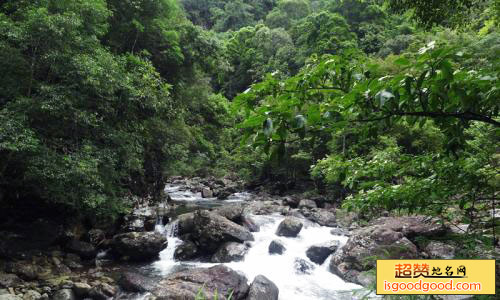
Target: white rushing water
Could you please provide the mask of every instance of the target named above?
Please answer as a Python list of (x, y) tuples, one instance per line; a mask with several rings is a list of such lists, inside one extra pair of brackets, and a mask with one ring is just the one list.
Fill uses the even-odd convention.
[[(313, 245), (338, 239), (342, 247), (346, 242), (348, 237), (340, 236), (335, 236), (330, 233), (331, 228), (320, 226), (304, 220), (304, 227), (296, 238), (279, 237), (275, 235), (277, 227), (284, 217), (280, 215), (272, 215), (268, 216), (252, 216), (256, 223), (260, 225), (260, 232), (253, 233), (255, 241), (251, 242), (251, 247), (243, 261), (227, 263), (225, 265), (246, 275), (250, 283), (259, 274), (264, 275), (276, 284), (279, 289), (280, 299), (284, 300), (329, 299), (354, 299), (352, 291), (362, 288), (355, 284), (345, 282), (337, 276), (328, 271), (329, 257), (321, 266), (313, 263), (306, 256), (306, 250)], [(208, 267), (215, 265), (211, 263), (191, 262), (176, 262), (173, 257), (175, 249), (182, 241), (174, 236), (175, 224), (174, 225), (169, 224), (166, 229), (169, 244), (165, 250), (160, 253), (160, 260), (153, 264), (153, 268), (165, 276), (173, 272), (177, 266)], [(282, 255), (269, 255), (268, 250), (270, 242), (276, 239), (281, 240), (287, 249)], [(294, 262), (298, 258), (304, 259), (316, 267), (308, 274), (297, 273)]]

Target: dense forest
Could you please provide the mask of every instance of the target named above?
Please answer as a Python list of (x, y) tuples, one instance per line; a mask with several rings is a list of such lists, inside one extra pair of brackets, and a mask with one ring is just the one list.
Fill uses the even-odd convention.
[[(241, 266), (252, 283), (224, 266), (175, 273), (151, 292), (161, 299), (187, 299), (206, 288), (246, 300), (278, 299), (277, 286), (256, 274), (266, 274), (279, 285), (281, 299), (328, 299), (339, 290), (372, 285), (366, 274), (376, 269), (369, 257), (398, 258), (498, 258), (500, 218), (498, 207), (500, 180), (500, 0), (4, 0), (0, 2), (0, 300), (6, 293), (24, 295), (24, 299), (147, 299), (120, 292), (147, 292), (146, 279), (130, 290), (135, 277), (126, 277), (116, 289), (111, 274), (124, 273), (115, 269), (94, 275), (101, 261), (124, 260), (144, 261), (160, 257), (162, 275), (171, 273), (170, 265), (183, 261), (222, 263), (247, 256), (247, 265)], [(286, 251), (285, 246), (294, 248), (303, 258), (285, 257), (277, 269), (295, 268), (283, 276), (265, 268), (280, 261), (274, 253)], [(18, 241), (30, 237), (49, 254), (19, 254), (18, 248), (32, 246)], [(270, 287), (269, 298), (252, 295), (260, 284)], [(209, 278), (208, 287), (202, 281), (186, 289), (185, 278)], [(38, 268), (66, 277), (49, 282)], [(341, 280), (331, 292), (321, 280)], [(314, 265), (322, 265), (331, 254), (330, 266), (314, 271)], [(321, 241), (331, 242), (332, 236), (338, 239), (328, 247), (313, 245)], [(198, 207), (188, 204), (206, 200), (212, 204)], [(228, 198), (243, 204), (239, 206), (226, 206)], [(254, 274), (253, 266), (260, 264), (264, 271)], [(172, 200), (172, 194), (189, 201)], [(303, 227), (300, 243), (295, 239)], [(315, 250), (326, 254), (318, 259)], [(500, 269), (497, 263), (497, 290)]]
[(0, 158), (0, 202), (7, 207), (22, 207), (24, 202), (56, 204), (82, 215), (115, 216), (128, 210), (138, 198), (161, 199), (166, 178), (175, 175), (230, 175), (253, 181), (272, 182), (279, 191), (303, 187), (314, 189), (349, 208), (369, 214), (383, 209), (438, 214), (458, 214), (470, 218), (483, 207), (494, 207), (499, 183), (499, 113), (500, 1), (490, 1), (264, 0), (253, 1), (195, 0), (130, 0), (24, 1), (5, 0), (0, 6)]

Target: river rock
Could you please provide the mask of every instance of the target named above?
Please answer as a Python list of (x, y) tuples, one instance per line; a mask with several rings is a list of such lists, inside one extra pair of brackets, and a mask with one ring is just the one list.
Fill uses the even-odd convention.
[(318, 264), (321, 265), (327, 258), (329, 256), (333, 253), (338, 249), (340, 244), (339, 241), (332, 241), (330, 242), (311, 246), (306, 252), (307, 257), (313, 262)]
[(149, 278), (141, 275), (135, 272), (134, 273), (130, 272), (123, 273), (118, 281), (118, 283), (122, 289), (128, 292), (135, 293), (143, 293), (149, 291), (153, 289), (155, 284), (154, 279)]
[(52, 300), (76, 300), (76, 298), (74, 292), (70, 289), (62, 289), (55, 292), (56, 293), (52, 296)]
[(240, 205), (225, 205), (214, 210), (214, 212), (221, 216), (222, 216), (236, 223), (240, 223), (244, 212), (244, 207)]
[(297, 274), (311, 274), (315, 267), (314, 265), (304, 259), (300, 258), (296, 258), (294, 261), (294, 266)]
[(18, 276), (14, 274), (0, 273), (0, 288), (4, 288), (15, 287), (22, 283), (23, 282)]
[(160, 299), (194, 299), (201, 289), (209, 300), (217, 290), (219, 296), (227, 297), (232, 292), (232, 300), (240, 300), (245, 299), (249, 289), (246, 277), (223, 265), (218, 265), (210, 268), (197, 268), (179, 272), (170, 275), (165, 279), (160, 281), (157, 286), (153, 289), (152, 294)]
[(28, 290), (23, 296), (23, 300), (40, 300), (42, 297), (42, 295), (38, 292), (34, 290)]
[(82, 282), (75, 282), (73, 286), (73, 291), (76, 296), (80, 299), (82, 299), (88, 296), (92, 288), (89, 284)]
[(439, 219), (425, 216), (405, 216), (403, 217), (383, 217), (376, 220), (371, 223), (371, 225), (380, 225), (393, 230), (393, 231), (400, 232), (409, 239), (419, 236), (424, 237), (430, 237), (441, 236), (445, 234), (448, 230), (448, 228), (442, 224), (441, 224)]
[(131, 232), (114, 236), (111, 246), (112, 246), (113, 252), (122, 258), (137, 261), (147, 261), (158, 257), (159, 252), (160, 252), (167, 247), (167, 238), (162, 234), (155, 232)]
[(128, 216), (126, 217), (125, 218), (124, 223), (121, 227), (121, 232), (141, 232), (145, 231), (145, 228), (144, 219), (138, 218), (134, 216)]
[(312, 200), (306, 199), (302, 199), (304, 200), (300, 200), (298, 207), (298, 208), (302, 209), (303, 208), (310, 209), (317, 208), (317, 207), (316, 203)]
[(300, 199), (296, 197), (292, 197), (286, 196), (288, 197), (284, 197), (282, 200), (283, 205), (288, 206), (292, 208), (297, 208), (299, 206), (300, 200)]
[(242, 215), (241, 225), (242, 225), (246, 228), (251, 232), (259, 232), (260, 230), (260, 226), (257, 224), (255, 222), (250, 216), (246, 215)]
[(214, 194), (213, 196), (213, 191), (211, 189), (207, 188), (202, 188), (202, 192), (201, 190), (202, 196), (204, 198), (213, 198)]
[(13, 263), (8, 263), (6, 266), (6, 270), (7, 272), (16, 274), (16, 275), (25, 280), (30, 281), (38, 279), (39, 275), (38, 274), (42, 272), (41, 268), (37, 265), (35, 265), (25, 261), (21, 261)]
[(106, 283), (102, 283), (96, 284), (98, 285), (93, 286), (89, 293), (90, 298), (94, 300), (106, 300), (113, 297), (116, 293), (117, 292), (117, 288)]
[(276, 232), (278, 236), (292, 237), (296, 237), (299, 233), (301, 230), (303, 226), (302, 222), (298, 218), (294, 217), (287, 217), (280, 223)]
[(401, 232), (393, 230), (394, 227), (382, 225), (373, 225), (353, 231), (351, 236), (344, 247), (343, 247), (334, 254), (330, 262), (330, 271), (347, 281), (362, 284), (357, 277), (363, 272), (375, 268), (376, 259), (411, 259), (418, 258), (418, 254), (417, 247)]
[(455, 249), (453, 246), (437, 241), (432, 241), (423, 249), (432, 257), (430, 258), (451, 259), (455, 257)]
[(174, 258), (177, 260), (185, 261), (186, 260), (190, 260), (197, 257), (199, 253), (198, 249), (195, 243), (189, 240), (186, 240), (175, 249), (174, 254)]
[(340, 227), (336, 227), (336, 228), (331, 229), (330, 233), (333, 235), (342, 236), (350, 236), (350, 234), (349, 230)]
[(302, 208), (300, 211), (304, 217), (305, 217), (309, 220), (318, 224), (322, 226), (334, 227), (337, 226), (337, 222), (336, 217), (334, 213), (325, 209), (321, 209), (317, 208), (308, 209)]
[(194, 223), (193, 240), (197, 242), (198, 248), (203, 250), (207, 254), (213, 254), (224, 242), (239, 242), (252, 241), (254, 240), (253, 236), (248, 229), (231, 221), (224, 217), (214, 213), (206, 211), (196, 211), (194, 219)]
[(279, 240), (273, 240), (269, 245), (269, 249), (268, 247), (269, 254), (283, 254), (284, 251), (286, 251), (286, 249), (282, 242)]
[(248, 251), (248, 247), (244, 244), (233, 242), (229, 242), (222, 245), (212, 257), (211, 261), (215, 263), (226, 263), (236, 261), (240, 261), (244, 259), (244, 257)]
[(263, 275), (257, 275), (253, 281), (250, 286), (248, 295), (246, 300), (278, 300), (279, 290), (277, 286), (271, 281)]
[(96, 257), (97, 251), (95, 247), (91, 244), (90, 243), (73, 239), (67, 243), (65, 247), (68, 252), (73, 253), (78, 255), (83, 259), (92, 259)]
[(194, 213), (188, 213), (180, 215), (177, 217), (178, 227), (178, 232), (179, 236), (180, 236), (191, 233), (194, 231)]

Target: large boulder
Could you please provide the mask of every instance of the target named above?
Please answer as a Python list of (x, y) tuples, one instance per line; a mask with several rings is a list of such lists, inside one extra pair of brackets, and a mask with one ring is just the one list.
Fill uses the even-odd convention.
[(286, 251), (286, 249), (283, 243), (279, 240), (273, 240), (269, 245), (269, 246), (268, 250), (269, 254), (283, 254), (284, 251)]
[(248, 229), (251, 232), (259, 232), (260, 230), (260, 226), (257, 224), (255, 222), (250, 216), (246, 215), (242, 215), (241, 221), (241, 225)]
[(18, 276), (14, 274), (0, 273), (0, 288), (4, 288), (15, 287), (23, 282)]
[(299, 233), (301, 230), (303, 226), (302, 222), (298, 218), (294, 217), (287, 217), (280, 223), (276, 232), (278, 236), (292, 237), (296, 237)]
[(113, 297), (118, 291), (116, 287), (106, 283), (102, 282), (98, 284), (94, 286), (93, 286), (89, 293), (90, 298), (94, 300), (107, 300)]
[(200, 268), (192, 269), (175, 273), (160, 281), (152, 291), (153, 295), (160, 299), (195, 299), (197, 294), (202, 291), (209, 300), (216, 293), (220, 296), (226, 297), (232, 293), (232, 300), (239, 300), (244, 299), (248, 292), (249, 288), (246, 277), (223, 265), (218, 265), (210, 268)]
[(128, 292), (135, 293), (143, 293), (152, 290), (154, 287), (154, 280), (150, 278), (141, 275), (135, 272), (124, 272), (118, 281), (118, 283), (123, 290)]
[(212, 257), (211, 261), (215, 263), (226, 263), (234, 261), (240, 261), (244, 259), (244, 257), (248, 251), (248, 247), (244, 244), (233, 242), (228, 242), (223, 244)]
[(301, 210), (302, 208), (311, 209), (317, 208), (317, 207), (316, 203), (312, 200), (307, 199), (303, 199), (302, 201), (301, 199), (298, 205), (298, 206)]
[(138, 261), (148, 261), (158, 257), (159, 252), (160, 252), (167, 247), (167, 240), (165, 236), (156, 232), (132, 232), (128, 233), (125, 233), (114, 236), (111, 245), (114, 253), (118, 255), (122, 259)]
[(419, 236), (424, 237), (429, 237), (442, 236), (448, 231), (447, 227), (443, 225), (439, 219), (425, 216), (406, 216), (402, 217), (382, 217), (372, 222), (371, 225), (380, 225), (393, 230), (393, 231), (400, 232), (409, 239)]
[(90, 243), (73, 239), (67, 243), (65, 247), (68, 252), (73, 253), (78, 255), (83, 259), (94, 259), (97, 253), (97, 249)]
[(385, 258), (389, 259), (413, 259), (418, 257), (418, 253), (417, 248), (402, 232), (393, 230), (393, 227), (382, 225), (372, 225), (354, 231), (344, 247), (334, 254), (330, 262), (330, 271), (347, 281), (360, 284), (364, 283), (358, 278), (363, 272), (374, 268), (376, 263), (376, 258), (381, 259)]
[(204, 211), (197, 211), (195, 214), (194, 221), (193, 240), (197, 242), (199, 249), (203, 249), (207, 254), (213, 254), (223, 243), (230, 242), (237, 242), (242, 243), (246, 241), (253, 241), (254, 239), (250, 231), (242, 226), (235, 223), (222, 216), (219, 215), (212, 212)]
[(75, 300), (76, 298), (74, 292), (70, 289), (60, 289), (62, 290), (58, 290), (52, 297), (52, 300)]
[(333, 253), (338, 249), (340, 244), (339, 241), (333, 241), (326, 243), (322, 244), (314, 245), (308, 248), (306, 252), (307, 257), (313, 262), (320, 265)]
[(337, 226), (337, 222), (335, 214), (329, 210), (316, 208), (306, 209), (304, 208), (300, 210), (301, 214), (309, 220), (318, 224), (322, 226), (334, 227)]
[(178, 232), (179, 236), (181, 236), (190, 233), (194, 231), (194, 213), (190, 212), (192, 213), (187, 213), (180, 215), (177, 217), (178, 227)]
[(214, 194), (213, 196), (213, 191), (211, 189), (207, 188), (202, 188), (202, 192), (201, 190), (202, 196), (204, 198), (213, 198)]
[(279, 290), (277, 286), (271, 281), (263, 275), (257, 275), (253, 281), (250, 286), (248, 295), (246, 300), (278, 300)]
[(453, 246), (437, 241), (432, 241), (428, 243), (424, 249), (431, 258), (442, 259), (451, 259), (455, 257), (455, 249)]
[(175, 249), (174, 254), (174, 259), (184, 261), (193, 259), (197, 257), (199, 253), (198, 249), (195, 243), (189, 240), (186, 240)]

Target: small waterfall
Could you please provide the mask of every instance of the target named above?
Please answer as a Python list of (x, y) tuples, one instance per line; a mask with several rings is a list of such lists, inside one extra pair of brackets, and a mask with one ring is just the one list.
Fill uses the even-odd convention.
[(169, 223), (166, 227), (166, 231), (167, 237), (177, 237), (178, 235), (178, 228), (179, 224), (178, 220), (176, 220), (174, 221)]

